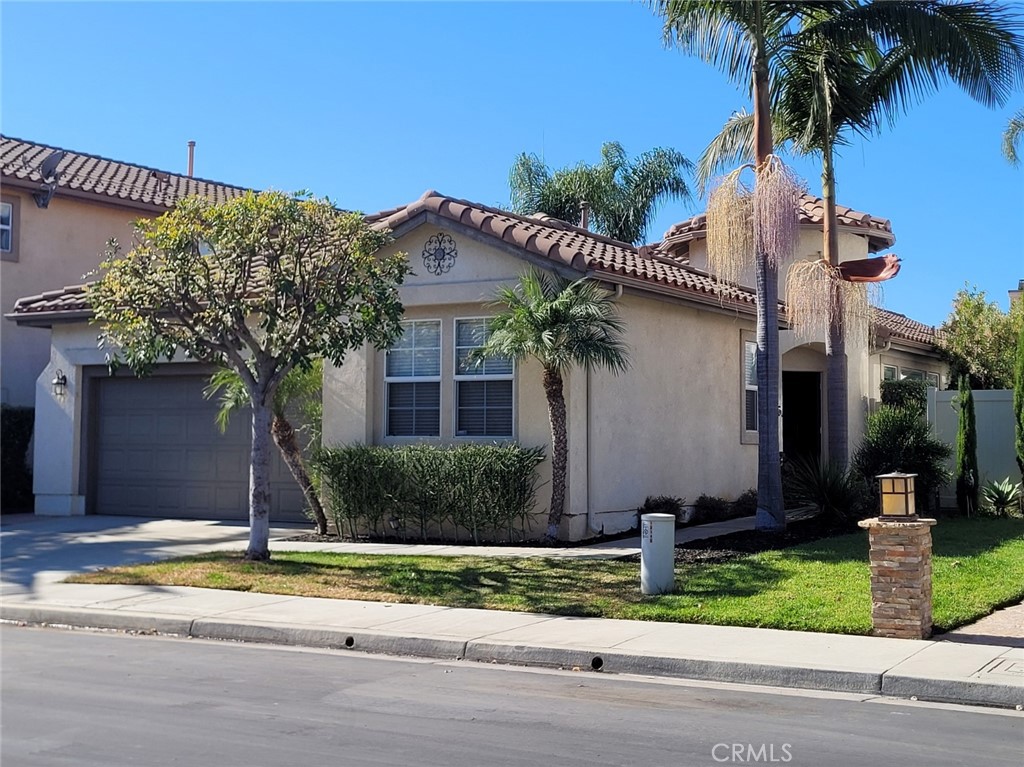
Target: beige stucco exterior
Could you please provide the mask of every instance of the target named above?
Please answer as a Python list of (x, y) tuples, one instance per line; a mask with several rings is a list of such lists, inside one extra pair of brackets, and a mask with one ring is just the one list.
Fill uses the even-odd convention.
[[(116, 237), (123, 245), (130, 242), (132, 222), (143, 214), (137, 210), (65, 197), (58, 193), (45, 209), (38, 208), (30, 194), (5, 186), (2, 191), (3, 201), (15, 201), (18, 209), (15, 236), (17, 243), (17, 262), (5, 259), (0, 263), (0, 301), (4, 315), (12, 310), (17, 299), (81, 283), (84, 276), (100, 264), (107, 241)], [(50, 331), (44, 328), (18, 326), (13, 321), (0, 321), (0, 385), (3, 403), (20, 406), (33, 406), (36, 379), (50, 357)]]

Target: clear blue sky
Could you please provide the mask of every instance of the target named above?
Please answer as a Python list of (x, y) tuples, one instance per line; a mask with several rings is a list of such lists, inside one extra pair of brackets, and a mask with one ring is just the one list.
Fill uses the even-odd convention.
[[(191, 3), (26, 3), (2, 2), (2, 133), (178, 172), (185, 170), (187, 139), (197, 140), (196, 174), (224, 182), (290, 191), (307, 189), (346, 207), (371, 211), (408, 202), (429, 188), (487, 204), (507, 205), (507, 172), (517, 152), (537, 152), (553, 166), (598, 160), (601, 142), (618, 139), (632, 154), (667, 145), (695, 159), (729, 114), (748, 100), (716, 70), (661, 46), (660, 23), (643, 5), (632, 3)], [(845, 148), (838, 164), (839, 202), (892, 220), (904, 269), (885, 289), (885, 306), (930, 324), (942, 323), (955, 292), (969, 281), (1006, 307), (1006, 292), (1024, 277), (1024, 171), (1010, 168), (1000, 156), (1000, 134), (1013, 110), (1024, 105), (1024, 93), (1003, 109), (988, 111), (949, 87), (902, 119), (895, 129)], [(699, 201), (665, 207), (648, 238), (657, 240), (670, 224), (704, 208)], [(796, 163), (812, 191), (820, 191), (817, 167), (808, 161)]]

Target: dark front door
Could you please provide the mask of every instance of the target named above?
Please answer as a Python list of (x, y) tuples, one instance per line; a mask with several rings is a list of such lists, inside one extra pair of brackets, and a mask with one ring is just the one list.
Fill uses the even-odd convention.
[(783, 451), (786, 458), (790, 460), (799, 456), (816, 460), (821, 457), (821, 374), (817, 372), (782, 372), (783, 390)]

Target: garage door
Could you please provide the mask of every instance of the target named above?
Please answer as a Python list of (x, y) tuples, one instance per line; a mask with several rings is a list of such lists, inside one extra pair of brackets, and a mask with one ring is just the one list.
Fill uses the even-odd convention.
[[(94, 378), (97, 391), (93, 448), (93, 507), (97, 513), (182, 518), (243, 519), (248, 517), (249, 418), (247, 412), (235, 415), (223, 434), (214, 422), (218, 404), (202, 397), (207, 380), (204, 376), (165, 375), (146, 378)], [(301, 492), (273, 446), (271, 522), (302, 521), (303, 498)]]

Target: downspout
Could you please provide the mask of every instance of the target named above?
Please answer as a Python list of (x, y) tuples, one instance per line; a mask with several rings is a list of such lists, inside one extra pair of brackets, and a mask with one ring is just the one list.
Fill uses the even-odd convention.
[[(600, 529), (596, 527), (596, 511), (593, 507), (591, 489), (592, 463), (591, 438), (592, 399), (591, 394), (591, 372), (588, 366), (585, 373), (586, 397), (586, 414), (585, 445), (587, 474), (585, 483), (587, 495), (587, 520), (588, 530), (595, 535), (601, 535), (603, 531), (603, 525)], [(623, 294), (623, 284), (616, 284), (611, 301), (618, 302)]]

